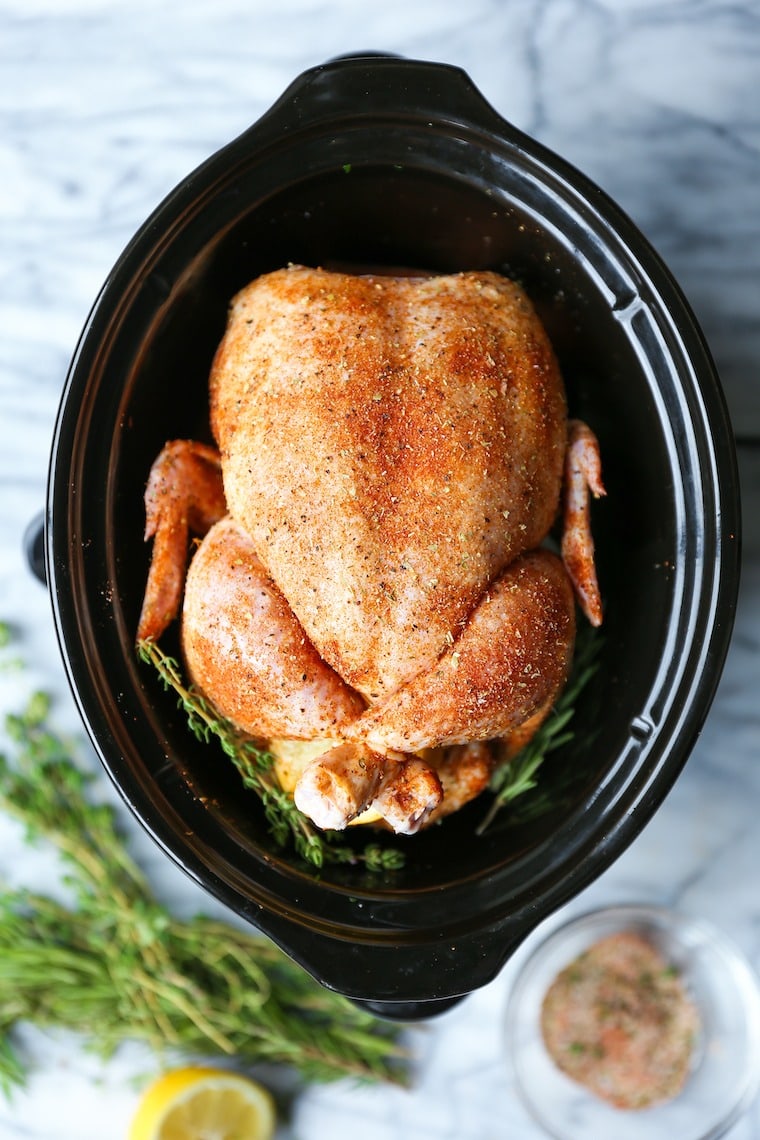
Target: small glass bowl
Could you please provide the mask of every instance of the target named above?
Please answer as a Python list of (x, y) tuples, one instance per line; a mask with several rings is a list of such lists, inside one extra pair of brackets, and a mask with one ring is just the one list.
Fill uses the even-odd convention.
[[(506, 1020), (507, 1049), (519, 1091), (531, 1115), (556, 1140), (711, 1140), (723, 1136), (750, 1105), (760, 1086), (760, 990), (756, 977), (741, 953), (717, 930), (708, 923), (658, 907), (627, 905), (598, 910), (571, 920), (550, 934), (530, 955), (517, 976), (508, 1001)], [(596, 941), (619, 931), (633, 931), (647, 938), (678, 971), (701, 1016), (701, 1034), (695, 1050), (691, 1073), (681, 1092), (669, 1101), (646, 1109), (628, 1110), (611, 1107), (561, 1072), (551, 1059), (543, 1043), (539, 1019), (544, 995), (559, 972)]]

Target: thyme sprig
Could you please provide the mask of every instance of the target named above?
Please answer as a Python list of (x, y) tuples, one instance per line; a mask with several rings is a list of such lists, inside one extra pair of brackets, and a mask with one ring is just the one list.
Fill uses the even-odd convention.
[(340, 841), (340, 833), (316, 831), (306, 816), (298, 810), (291, 795), (281, 788), (273, 770), (274, 758), (270, 752), (261, 748), (216, 711), (210, 703), (191, 685), (185, 684), (178, 661), (165, 653), (154, 640), (142, 640), (137, 644), (138, 655), (142, 661), (153, 666), (165, 687), (174, 691), (180, 708), (185, 712), (189, 729), (197, 739), (207, 743), (214, 737), (240, 774), (244, 786), (256, 793), (262, 804), (270, 833), (277, 846), (284, 847), (292, 841), (296, 854), (317, 868), (329, 863), (357, 864), (362, 862), (368, 871), (377, 872), (400, 869), (404, 863), (404, 854), (396, 848), (385, 848), (376, 843), (367, 844), (360, 852)]
[(483, 834), (501, 810), (538, 785), (537, 774), (548, 755), (567, 744), (575, 737), (570, 725), (580, 696), (598, 668), (597, 657), (601, 642), (599, 632), (585, 624), (578, 633), (570, 675), (551, 712), (525, 746), (513, 757), (496, 768), (489, 787), (494, 796), (485, 817), (477, 828), (477, 834)]
[(27, 1064), (12, 1043), (12, 1031), (19, 1022), (79, 1031), (92, 1049), (107, 1058), (126, 1039), (141, 1041), (168, 1059), (175, 1053), (200, 1059), (221, 1055), (234, 1056), (239, 1063), (287, 1063), (308, 1080), (327, 1081), (343, 1077), (404, 1082), (406, 1061), (397, 1027), (381, 1022), (316, 982), (265, 937), (201, 915), (186, 921), (177, 920), (156, 898), (126, 848), (113, 808), (91, 798), (91, 776), (77, 765), (68, 746), (48, 725), (49, 701), (36, 693), (22, 713), (8, 717), (6, 727), (15, 755), (0, 754), (0, 807), (22, 822), (30, 843), (50, 842), (60, 855), (70, 904), (23, 888), (0, 888), (0, 1089), (7, 1095), (25, 1079)]

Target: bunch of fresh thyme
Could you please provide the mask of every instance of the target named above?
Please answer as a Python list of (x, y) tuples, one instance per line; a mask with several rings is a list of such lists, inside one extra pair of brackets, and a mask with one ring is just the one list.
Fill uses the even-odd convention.
[(315, 831), (307, 817), (298, 810), (291, 795), (281, 788), (273, 771), (274, 758), (219, 714), (207, 700), (192, 686), (185, 683), (177, 660), (164, 652), (154, 640), (142, 640), (137, 647), (140, 659), (154, 667), (165, 687), (174, 691), (187, 717), (188, 727), (196, 738), (205, 742), (214, 737), (240, 774), (244, 786), (255, 792), (261, 801), (273, 840), (281, 847), (292, 841), (297, 854), (314, 866), (320, 867), (327, 863), (363, 863), (368, 871), (398, 870), (404, 863), (404, 854), (396, 848), (385, 848), (376, 843), (368, 843), (361, 852), (345, 844), (337, 832)]
[(202, 916), (179, 922), (153, 895), (126, 848), (111, 807), (91, 800), (89, 776), (76, 764), (63, 740), (49, 727), (48, 700), (37, 693), (22, 713), (6, 719), (14, 756), (0, 754), (0, 806), (23, 822), (29, 842), (48, 841), (57, 849), (67, 870), (63, 881), (73, 901), (71, 906), (30, 890), (0, 888), (0, 1087), (6, 1095), (25, 1078), (25, 1064), (11, 1042), (13, 1027), (21, 1022), (80, 1031), (94, 1050), (107, 1057), (126, 1039), (142, 1041), (161, 1054), (206, 1058), (224, 1054), (246, 1062), (281, 1062), (294, 1067), (305, 1079), (323, 1081), (343, 1077), (404, 1082), (405, 1058), (397, 1028), (374, 1019), (345, 999), (322, 988), (266, 938)]

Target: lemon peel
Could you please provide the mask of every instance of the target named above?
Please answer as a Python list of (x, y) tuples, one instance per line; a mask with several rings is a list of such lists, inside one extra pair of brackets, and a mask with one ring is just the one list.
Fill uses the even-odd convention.
[(144, 1091), (130, 1126), (127, 1140), (272, 1140), (276, 1123), (274, 1101), (268, 1090), (252, 1079), (233, 1071), (212, 1067), (189, 1066), (165, 1072)]

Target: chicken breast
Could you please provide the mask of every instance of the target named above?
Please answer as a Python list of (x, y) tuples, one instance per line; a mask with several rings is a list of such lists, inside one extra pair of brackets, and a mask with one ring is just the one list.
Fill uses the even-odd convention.
[(423, 278), (358, 277), (293, 266), (255, 280), (237, 296), (211, 374), (211, 424), (221, 452), (226, 502), (323, 660), (373, 703), (429, 667), (455, 638), (490, 582), (517, 556), (539, 545), (557, 513), (567, 432), (564, 391), (553, 351), (541, 324), (519, 286), (491, 272)]

